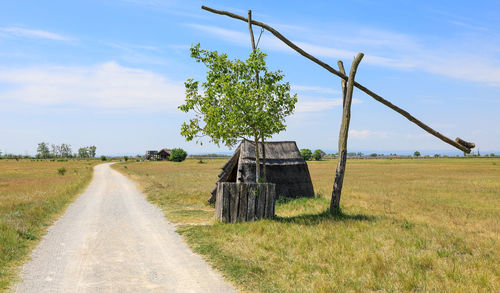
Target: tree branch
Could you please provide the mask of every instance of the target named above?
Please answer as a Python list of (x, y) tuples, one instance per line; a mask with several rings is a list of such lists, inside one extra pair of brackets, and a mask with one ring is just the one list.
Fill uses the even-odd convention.
[[(303, 56), (309, 59), (322, 67), (328, 71), (338, 76), (347, 82), (348, 77), (344, 74), (336, 70), (329, 65), (313, 56), (308, 53), (293, 43), (273, 28), (268, 25), (261, 22), (249, 19), (251, 21), (244, 17), (230, 12), (218, 10), (204, 6), (202, 6), (202, 9), (216, 14), (229, 16), (229, 17), (241, 20), (261, 27), (267, 30), (290, 47)], [(467, 153), (471, 153), (471, 149), (445, 136), (419, 120), (406, 111), (396, 106), (362, 85), (354, 81), (353, 85), (367, 94), (376, 100), (397, 112), (429, 133), (449, 144)]]

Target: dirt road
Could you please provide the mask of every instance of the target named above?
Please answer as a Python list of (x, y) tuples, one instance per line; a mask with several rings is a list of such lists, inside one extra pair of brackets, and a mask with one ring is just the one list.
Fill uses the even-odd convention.
[(170, 223), (165, 220), (161, 211), (146, 201), (144, 195), (139, 192), (131, 181), (116, 171), (110, 168), (109, 163), (95, 166), (94, 178), (87, 190), (70, 206), (62, 217), (49, 229), (48, 233), (33, 252), (31, 261), (24, 266), (21, 276), (23, 280), (14, 288), (15, 292), (175, 292), (235, 292), (234, 288), (227, 283), (198, 256), (191, 252)]

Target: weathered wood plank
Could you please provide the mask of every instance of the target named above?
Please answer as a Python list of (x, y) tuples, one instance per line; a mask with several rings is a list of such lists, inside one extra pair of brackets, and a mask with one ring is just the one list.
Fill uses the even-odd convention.
[(239, 222), (245, 222), (246, 220), (247, 213), (248, 189), (248, 184), (240, 183), (239, 184), (239, 206), (237, 220)]
[(227, 189), (223, 188), (228, 191), (227, 192), (231, 194), (230, 201), (230, 222), (232, 223), (236, 223), (237, 221), (239, 206), (239, 200), (238, 191), (239, 193), (238, 184), (224, 183), (223, 184), (227, 185)]
[(226, 223), (230, 222), (230, 210), (231, 194), (226, 194), (226, 196), (223, 196), (222, 209), (222, 214), (221, 218), (222, 222)]
[(250, 222), (255, 220), (256, 195), (258, 186), (257, 184), (249, 184), (247, 191), (247, 215), (246, 220)]
[(264, 216), (265, 207), (266, 195), (265, 197), (266, 190), (262, 187), (264, 186), (259, 186), (258, 185), (256, 195), (257, 193), (256, 202), (257, 200), (256, 207), (256, 211), (255, 211), (257, 220), (258, 219), (262, 219)]
[(216, 220), (226, 222), (224, 221), (223, 220), (223, 191), (222, 184), (218, 183), (217, 182), (216, 189), (216, 195), (215, 214), (215, 218)]
[(265, 218), (273, 218), (274, 216), (274, 209), (275, 201), (274, 203), (276, 191), (275, 190), (275, 184), (266, 184), (265, 188), (266, 192), (266, 203), (265, 214)]

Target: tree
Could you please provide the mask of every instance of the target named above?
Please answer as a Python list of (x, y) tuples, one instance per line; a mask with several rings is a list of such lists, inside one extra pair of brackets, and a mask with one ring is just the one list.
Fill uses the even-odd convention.
[[(212, 142), (218, 145), (223, 144), (230, 147), (235, 145), (238, 139), (250, 138), (253, 142), (256, 152), (256, 178), (257, 182), (261, 181), (259, 141), (263, 142), (274, 134), (286, 130), (285, 117), (292, 114), (297, 100), (296, 95), (290, 96), (290, 83), (280, 83), (285, 76), (279, 71), (268, 71), (265, 61), (265, 54), (257, 50), (251, 53), (249, 58), (245, 61), (237, 60), (229, 60), (227, 54), (220, 54), (216, 51), (211, 51), (200, 49), (200, 44), (191, 47), (191, 57), (197, 61), (204, 63), (208, 69), (205, 82), (201, 83), (191, 78), (185, 82), (186, 94), (185, 104), (178, 107), (183, 112), (194, 112), (194, 118), (190, 119), (189, 123), (182, 123), (181, 134), (189, 141), (202, 136), (209, 136)], [(200, 85), (202, 89), (200, 94)]]
[(51, 152), (52, 157), (59, 157), (61, 152), (60, 147), (60, 146), (52, 144), (51, 147), (52, 151)]
[(301, 148), (300, 153), (304, 159), (305, 161), (306, 159), (306, 161), (311, 159), (312, 155), (313, 155), (311, 150), (309, 149), (302, 149)]
[(181, 162), (185, 160), (187, 156), (187, 152), (180, 148), (173, 148), (171, 152), (170, 157), (169, 157), (171, 161), (177, 162)]
[(312, 155), (313, 159), (317, 161), (321, 160), (322, 157), (326, 155), (327, 154), (320, 149), (318, 149), (314, 151)]
[(96, 155), (96, 146), (93, 145), (88, 147), (89, 155), (90, 157), (94, 158)]
[(71, 157), (72, 153), (71, 146), (63, 143), (60, 147), (60, 153), (61, 157), (66, 158), (67, 158)]
[(89, 156), (90, 156), (88, 147), (82, 147), (78, 149), (78, 157), (81, 158), (89, 158)]
[(421, 155), (419, 151), (415, 151), (414, 154), (415, 157), (420, 157), (420, 155)]
[(38, 144), (37, 151), (37, 157), (40, 158), (45, 159), (50, 157), (50, 152), (48, 147), (48, 143), (42, 142)]

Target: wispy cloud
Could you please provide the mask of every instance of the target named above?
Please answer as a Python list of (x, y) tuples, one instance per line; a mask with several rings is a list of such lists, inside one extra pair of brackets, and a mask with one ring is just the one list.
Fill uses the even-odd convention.
[[(211, 34), (231, 43), (241, 46), (248, 46), (249, 37), (248, 33), (244, 33), (239, 31), (227, 29), (215, 26), (195, 24), (185, 24), (188, 26)], [(358, 52), (355, 51), (335, 48), (317, 45), (307, 42), (295, 41), (293, 42), (306, 51), (313, 55), (323, 58), (350, 59), (354, 58)], [(378, 56), (367, 54), (363, 61), (369, 64), (390, 67), (408, 67), (407, 62), (402, 62), (392, 58)], [(263, 35), (260, 43), (263, 48), (273, 50), (290, 53), (295, 52), (282, 42), (274, 37), (269, 35)]]
[(161, 51), (161, 48), (157, 46), (147, 45), (141, 45), (124, 43), (120, 43), (110, 42), (111, 43), (107, 43), (110, 47), (114, 47), (115, 48), (124, 50), (128, 51), (137, 50), (143, 50), (159, 52)]
[(15, 36), (30, 38), (35, 38), (52, 40), (61, 41), (73, 41), (74, 39), (63, 35), (51, 32), (41, 30), (21, 28), (22, 27), (3, 27), (5, 28), (0, 28), (0, 31), (4, 31), (2, 32)]
[(388, 137), (388, 133), (386, 132), (374, 131), (365, 129), (361, 130), (358, 130), (353, 129), (349, 130), (349, 137), (352, 138), (358, 139), (377, 138), (384, 138)]
[(174, 112), (184, 99), (184, 88), (181, 82), (174, 82), (160, 75), (150, 71), (121, 66), (114, 61), (92, 66), (72, 67), (59, 66), (15, 69), (1, 69), (0, 74), (0, 82), (8, 85), (8, 89), (0, 91), (0, 100), (12, 103), (23, 103), (37, 105), (79, 107), (83, 106), (92, 108), (112, 110), (125, 110), (129, 112)]
[[(330, 33), (299, 30), (300, 34), (295, 38), (313, 39), (313, 41), (292, 41), (309, 53), (319, 58), (332, 59), (346, 59), (351, 60), (359, 50), (365, 53), (363, 63), (388, 68), (406, 70), (419, 70), (434, 74), (461, 80), (486, 84), (492, 86), (500, 86), (500, 62), (497, 51), (500, 44), (492, 40), (484, 40), (477, 36), (469, 36), (465, 39), (422, 39), (426, 36), (417, 37), (388, 31), (362, 28), (357, 28), (347, 32), (341, 32), (334, 37), (330, 37)], [(197, 24), (188, 24), (189, 27), (211, 34), (225, 41), (241, 46), (248, 46), (248, 34), (242, 32), (214, 26), (208, 26)], [(283, 43), (267, 33), (263, 35), (261, 45), (264, 49), (293, 53), (293, 51)], [(335, 43), (337, 47), (325, 46), (314, 41), (315, 40), (322, 42)], [(481, 50), (476, 49), (480, 44)]]
[(329, 88), (315, 86), (295, 85), (291, 85), (291, 89), (292, 91), (305, 92), (312, 92), (322, 94), (338, 94), (341, 92), (340, 91)]
[[(314, 112), (319, 112), (329, 110), (333, 108), (338, 106), (342, 106), (343, 102), (341, 98), (317, 98), (300, 96), (298, 103), (297, 101), (295, 112), (297, 113)], [(353, 97), (352, 104), (359, 104), (363, 102), (362, 100)]]

